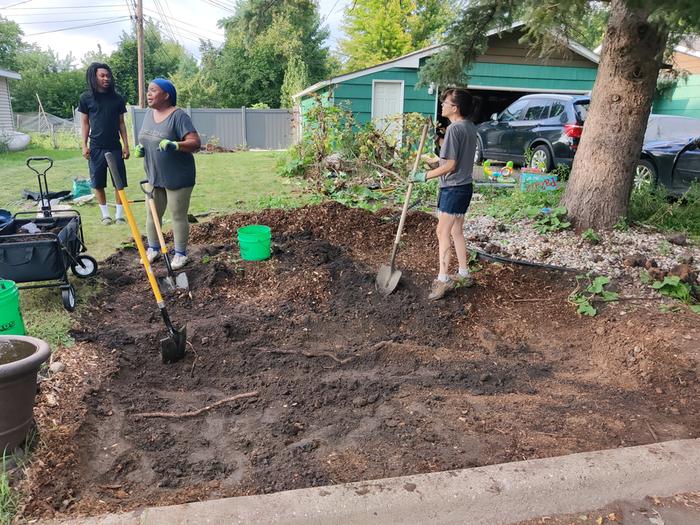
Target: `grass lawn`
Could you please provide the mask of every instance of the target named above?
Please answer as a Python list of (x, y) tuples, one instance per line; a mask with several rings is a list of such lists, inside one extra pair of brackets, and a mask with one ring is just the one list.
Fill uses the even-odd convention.
[[(296, 181), (279, 177), (276, 173), (276, 164), (282, 152), (250, 151), (249, 152), (202, 154), (196, 155), (197, 179), (190, 208), (191, 213), (227, 213), (271, 206), (291, 205), (304, 202), (305, 197)], [(21, 195), (22, 189), (38, 190), (37, 176), (24, 165), (28, 156), (47, 156), (54, 159), (54, 167), (46, 174), (50, 191), (71, 190), (74, 177), (88, 177), (87, 164), (77, 149), (58, 150), (31, 148), (22, 152), (0, 154), (0, 171), (3, 179), (0, 191), (0, 207), (15, 212), (26, 208), (33, 201), (23, 201)], [(71, 344), (68, 332), (72, 320), (62, 306), (58, 288), (21, 291), (21, 306), (28, 334), (47, 340), (53, 346)], [(112, 253), (131, 237), (129, 226), (101, 225), (99, 207), (93, 201), (77, 208), (82, 215), (87, 253), (100, 260)], [(126, 192), (132, 200), (144, 198), (137, 182), (145, 177), (141, 159), (132, 158), (127, 161), (127, 171), (130, 185)], [(80, 280), (69, 275), (77, 290), (79, 304), (97, 291), (94, 279)], [(134, 203), (133, 207), (142, 233), (145, 233), (145, 207), (143, 203)], [(170, 223), (167, 211), (163, 225), (167, 232)], [(114, 202), (114, 193), (108, 190), (108, 202)]]

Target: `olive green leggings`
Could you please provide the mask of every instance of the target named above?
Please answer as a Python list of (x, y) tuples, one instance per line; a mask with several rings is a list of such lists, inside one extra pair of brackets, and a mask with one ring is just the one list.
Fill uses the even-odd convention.
[[(170, 209), (175, 251), (182, 254), (186, 253), (189, 231), (189, 225), (187, 217), (193, 187), (187, 187), (174, 190), (170, 190), (165, 188), (155, 187), (152, 193), (156, 207), (159, 221), (162, 225), (162, 218), (167, 207)], [(151, 215), (150, 210), (147, 204), (147, 231), (148, 243), (151, 248), (158, 249), (160, 245), (157, 234)]]

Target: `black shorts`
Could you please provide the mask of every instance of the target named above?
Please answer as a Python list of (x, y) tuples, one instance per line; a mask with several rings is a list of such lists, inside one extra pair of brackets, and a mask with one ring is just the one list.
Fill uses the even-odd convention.
[(447, 187), (440, 188), (438, 199), (438, 211), (453, 215), (463, 215), (467, 212), (473, 193), (473, 183), (464, 185)]
[[(97, 189), (104, 189), (106, 186), (106, 176), (108, 168), (107, 162), (105, 156), (106, 152), (112, 152), (123, 180), (125, 188), (127, 185), (127, 181), (125, 164), (122, 155), (122, 149), (114, 149), (90, 148), (89, 168), (91, 183), (91, 187)], [(114, 181), (111, 182), (114, 186)]]

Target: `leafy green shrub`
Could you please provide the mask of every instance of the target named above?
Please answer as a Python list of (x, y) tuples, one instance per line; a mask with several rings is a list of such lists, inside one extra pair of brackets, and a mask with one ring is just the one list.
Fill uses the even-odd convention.
[(568, 180), (570, 176), (571, 169), (569, 166), (560, 163), (549, 173), (552, 175), (556, 175), (559, 182)]
[[(396, 137), (386, 129), (378, 130), (373, 122), (361, 124), (356, 121), (352, 112), (339, 106), (327, 106), (319, 98), (307, 112), (304, 119), (304, 133), (301, 141), (292, 147), (278, 166), (279, 173), (285, 176), (305, 178), (315, 191), (350, 206), (357, 206), (369, 209), (380, 208), (391, 202), (402, 200), (408, 176), (412, 167), (425, 118), (419, 114), (406, 114), (397, 116), (395, 122), (401, 126), (401, 140), (397, 142)], [(413, 187), (418, 195), (425, 190), (419, 184)], [(424, 153), (430, 148), (427, 142)], [(435, 185), (426, 185), (433, 190)], [(386, 128), (392, 127), (390, 121)]]
[[(604, 289), (610, 282), (610, 278), (606, 276), (598, 276), (592, 279), (590, 272), (584, 275), (579, 275), (576, 277), (577, 283), (577, 288), (569, 295), (569, 302), (577, 306), (577, 313), (593, 317), (597, 314), (597, 310), (593, 305), (594, 302), (607, 302), (616, 301), (620, 298), (618, 293)], [(586, 286), (582, 290), (581, 286)]]
[(582, 233), (581, 237), (586, 241), (593, 245), (598, 244), (601, 239), (599, 235), (596, 231), (591, 228), (589, 228)]
[(567, 209), (563, 207), (557, 207), (552, 209), (547, 213), (540, 211), (536, 217), (534, 228), (538, 233), (543, 234), (559, 231), (569, 228), (572, 223), (566, 220)]
[(675, 200), (671, 199), (666, 189), (662, 186), (654, 187), (643, 186), (634, 190), (631, 195), (630, 199), (628, 220), (645, 224), (655, 227), (663, 231), (677, 231), (686, 233), (696, 237), (700, 237), (700, 185), (693, 183), (683, 196)]
[(524, 218), (534, 218), (540, 213), (543, 208), (555, 208), (558, 204), (561, 198), (563, 190), (559, 190), (543, 192), (522, 192), (517, 189), (513, 190), (508, 188), (479, 188), (485, 198), (486, 204), (484, 213), (499, 219), (510, 220), (518, 220)]

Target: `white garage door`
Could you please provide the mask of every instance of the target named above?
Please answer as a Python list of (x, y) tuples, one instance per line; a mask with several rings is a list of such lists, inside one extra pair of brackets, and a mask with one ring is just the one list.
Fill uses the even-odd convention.
[(403, 113), (403, 96), (404, 86), (403, 81), (382, 81), (376, 80), (373, 82), (372, 105), (372, 117), (376, 127), (380, 130), (387, 128), (387, 132), (393, 135), (396, 139), (400, 139), (401, 126), (401, 122), (395, 117)]

